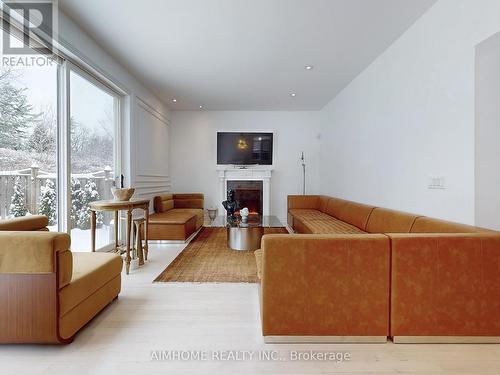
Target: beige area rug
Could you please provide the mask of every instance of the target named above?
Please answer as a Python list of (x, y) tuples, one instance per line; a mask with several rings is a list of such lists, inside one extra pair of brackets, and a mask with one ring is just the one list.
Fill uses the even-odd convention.
[[(226, 228), (211, 228), (205, 227), (198, 234), (164, 271), (153, 281), (158, 282), (241, 282), (254, 283), (258, 281), (256, 263), (253, 251), (235, 251), (227, 247)], [(278, 233), (288, 233), (285, 228), (265, 228), (265, 234)]]

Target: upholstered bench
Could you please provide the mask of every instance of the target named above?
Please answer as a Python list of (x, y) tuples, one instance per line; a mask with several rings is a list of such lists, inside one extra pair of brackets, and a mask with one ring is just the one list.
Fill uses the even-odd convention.
[(154, 205), (155, 213), (149, 216), (148, 237), (151, 240), (166, 240), (185, 241), (203, 225), (204, 215), (203, 209), (204, 205), (204, 198), (203, 194), (167, 194), (154, 197)]
[(122, 257), (111, 253), (79, 253), (70, 251), (70, 236), (65, 233), (46, 232), (48, 219), (39, 215), (20, 219), (0, 221), (0, 317), (0, 343), (70, 343), (78, 331), (83, 327), (106, 306), (118, 296), (121, 286)]

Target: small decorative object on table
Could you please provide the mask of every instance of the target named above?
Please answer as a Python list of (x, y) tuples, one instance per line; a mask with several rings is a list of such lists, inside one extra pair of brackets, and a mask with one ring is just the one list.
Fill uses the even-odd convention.
[(132, 188), (122, 188), (120, 189), (112, 187), (111, 190), (112, 193), (115, 201), (129, 201), (133, 195), (136, 189)]
[(129, 201), (133, 195), (136, 189), (132, 188), (124, 188), (124, 177), (122, 173), (120, 183), (120, 188), (111, 187), (111, 191), (115, 201), (121, 201), (119, 202)]
[(235, 199), (235, 193), (233, 189), (228, 189), (227, 192), (227, 200), (222, 202), (222, 204), (226, 210), (227, 212), (227, 217), (228, 221), (235, 221), (236, 218), (234, 214), (236, 210), (238, 210), (239, 206), (238, 202)]
[(246, 223), (248, 220), (249, 211), (248, 208), (244, 207), (246, 208), (241, 209), (240, 212), (241, 219), (243, 223)]

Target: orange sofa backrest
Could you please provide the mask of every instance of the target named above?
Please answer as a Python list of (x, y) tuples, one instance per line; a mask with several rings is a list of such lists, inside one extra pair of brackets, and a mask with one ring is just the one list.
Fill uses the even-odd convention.
[(492, 231), (485, 229), (468, 225), (455, 223), (447, 221), (425, 217), (420, 217), (416, 219), (414, 224), (411, 230), (411, 233), (479, 233), (492, 232)]
[(187, 208), (204, 209), (204, 195), (201, 193), (186, 193), (182, 194), (173, 194), (174, 204), (174, 208)]
[(166, 212), (167, 211), (175, 207), (174, 206), (173, 194), (165, 194), (163, 195), (154, 197), (154, 209), (156, 213)]
[(166, 194), (159, 196), (154, 197), (154, 208), (156, 213), (166, 212), (174, 208), (187, 208), (204, 209), (204, 194), (200, 193), (186, 193), (184, 194)]
[(372, 212), (370, 216), (365, 230), (370, 233), (409, 233), (416, 220), (419, 216), (417, 215), (407, 213), (389, 209), (381, 208), (375, 208)]
[(375, 207), (373, 206), (363, 204), (345, 200), (337, 198), (330, 198), (326, 207), (325, 213), (335, 217), (338, 219), (360, 228), (361, 230), (365, 230), (370, 215)]
[(320, 196), (316, 195), (304, 195), (306, 196), (298, 195), (288, 195), (287, 199), (288, 209), (318, 209), (318, 205)]

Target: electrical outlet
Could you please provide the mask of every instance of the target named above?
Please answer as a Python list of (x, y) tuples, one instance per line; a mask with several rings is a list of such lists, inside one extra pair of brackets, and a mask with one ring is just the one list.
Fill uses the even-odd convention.
[(429, 180), (428, 189), (439, 189), (443, 190), (446, 189), (444, 177), (430, 177)]

